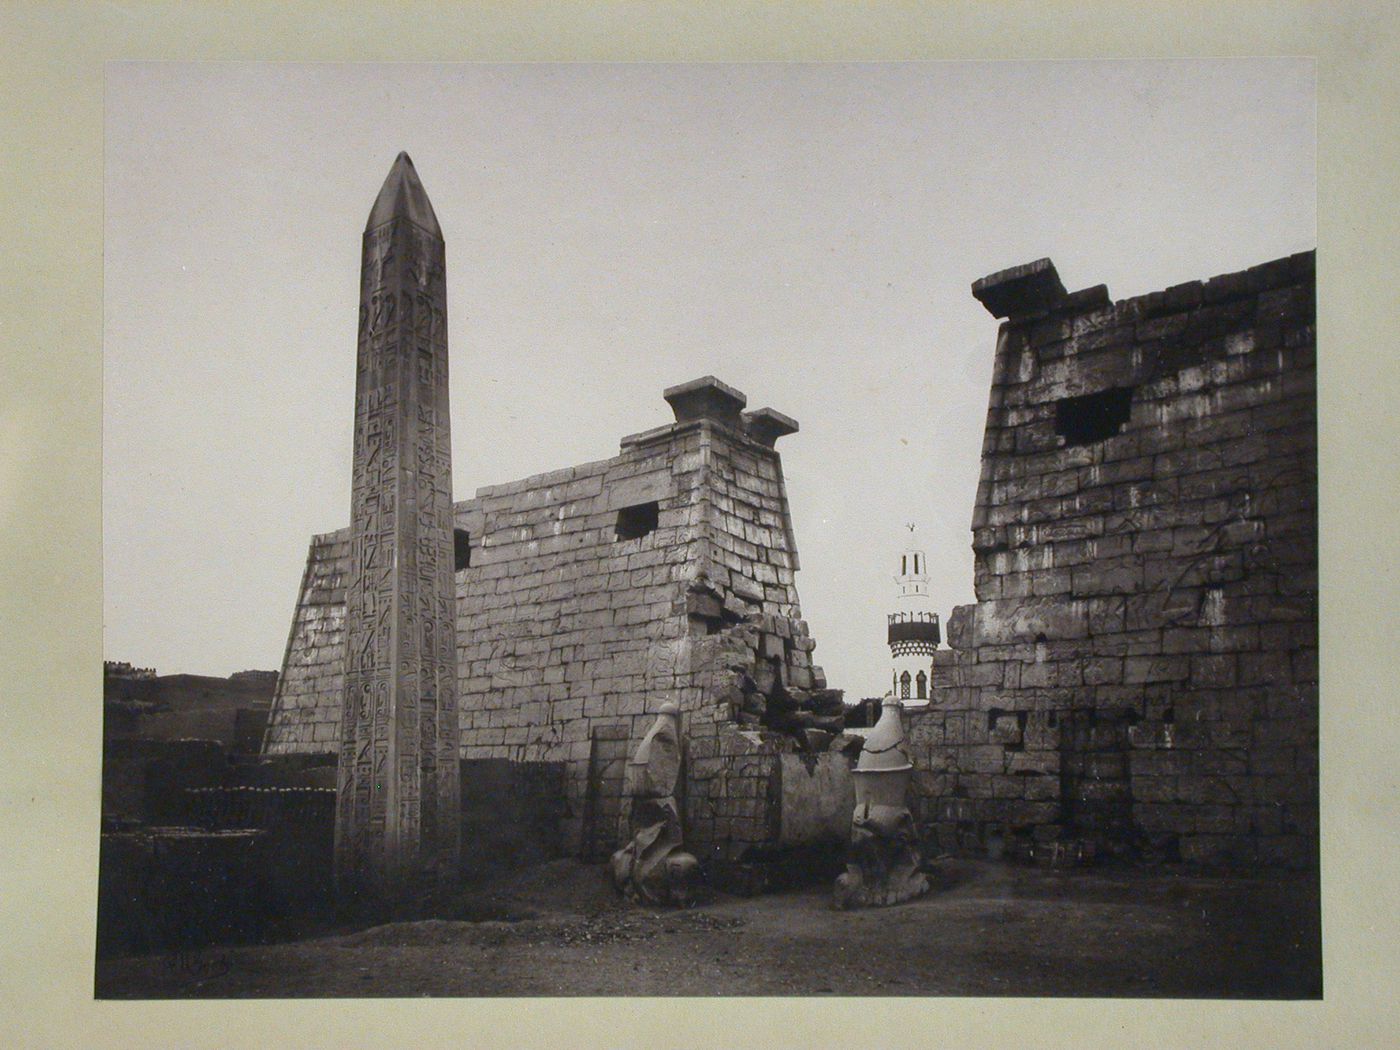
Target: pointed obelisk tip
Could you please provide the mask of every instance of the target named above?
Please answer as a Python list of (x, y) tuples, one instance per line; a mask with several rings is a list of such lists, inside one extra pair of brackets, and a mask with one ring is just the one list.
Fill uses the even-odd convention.
[(432, 207), (411, 159), (406, 151), (401, 151), (397, 156), (375, 202), (366, 225), (367, 231), (397, 218), (405, 218), (433, 234), (442, 235)]

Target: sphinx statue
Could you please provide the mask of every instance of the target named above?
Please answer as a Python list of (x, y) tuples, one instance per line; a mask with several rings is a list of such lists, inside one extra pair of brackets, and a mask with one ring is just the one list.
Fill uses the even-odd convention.
[(883, 699), (881, 716), (864, 743), (853, 774), (856, 802), (853, 813), (846, 871), (836, 879), (832, 901), (837, 909), (890, 905), (922, 895), (929, 889), (928, 879), (920, 870), (922, 862), (917, 825), (906, 803), (906, 793), (913, 769), (907, 750), (899, 701), (889, 694)]
[(661, 706), (656, 720), (627, 764), (625, 786), (631, 802), (630, 819), (631, 839), (612, 856), (610, 864), (614, 886), (631, 899), (651, 904), (671, 904), (685, 907), (693, 903), (699, 874), (697, 858), (682, 850), (682, 830), (676, 794), (681, 772), (680, 718), (678, 705), (668, 701)]

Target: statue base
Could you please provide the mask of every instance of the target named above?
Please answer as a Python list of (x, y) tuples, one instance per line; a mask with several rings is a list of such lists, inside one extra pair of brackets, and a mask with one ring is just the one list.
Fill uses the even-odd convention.
[(920, 871), (921, 859), (913, 817), (908, 808), (867, 804), (857, 807), (852, 822), (852, 834), (847, 871), (837, 878), (833, 892), (833, 905), (838, 909), (892, 905), (921, 896), (929, 890), (928, 878)]
[(649, 904), (687, 907), (694, 903), (700, 867), (695, 857), (681, 849), (682, 838), (678, 811), (673, 797), (658, 799), (634, 799), (633, 824), (641, 826), (626, 845), (611, 856), (610, 868), (614, 887), (630, 899)]

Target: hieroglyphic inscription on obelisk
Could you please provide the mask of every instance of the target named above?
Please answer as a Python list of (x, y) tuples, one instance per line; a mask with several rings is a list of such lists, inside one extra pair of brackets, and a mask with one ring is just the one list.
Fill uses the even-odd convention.
[(457, 863), (459, 828), (458, 741), (453, 523), (452, 514), (444, 243), (430, 204), (408, 155), (400, 153), (377, 199), (364, 232), (355, 403), (350, 566), (346, 586), (346, 660), (336, 819), (335, 864), (337, 887), (346, 895), (398, 899), (454, 877)]

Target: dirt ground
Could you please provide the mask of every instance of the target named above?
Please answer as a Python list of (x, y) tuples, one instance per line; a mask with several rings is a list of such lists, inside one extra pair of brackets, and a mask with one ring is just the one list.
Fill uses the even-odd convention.
[(689, 911), (664, 911), (630, 904), (615, 896), (601, 868), (561, 859), (464, 896), (454, 918), (336, 931), (294, 942), (98, 960), (95, 987), (99, 998), (343, 997), (348, 996), (887, 995), (1317, 998), (1323, 990), (1316, 881), (1299, 876), (1247, 879), (1130, 870), (1056, 871), (981, 862), (940, 860), (935, 888), (924, 898), (889, 909), (834, 912), (826, 885), (751, 898), (719, 896)]

